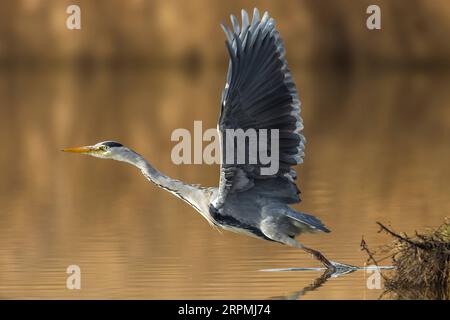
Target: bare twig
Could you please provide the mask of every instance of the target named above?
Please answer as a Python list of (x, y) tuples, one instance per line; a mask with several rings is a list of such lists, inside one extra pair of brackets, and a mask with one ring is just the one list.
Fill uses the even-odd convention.
[(381, 223), (379, 222), (375, 222), (380, 226), (381, 230), (386, 232), (392, 236), (400, 240), (416, 247), (420, 248), (424, 250), (429, 250), (430, 248), (424, 244), (415, 242), (407, 238), (403, 237), (396, 233), (395, 233), (386, 227)]
[(373, 261), (373, 262), (378, 268), (378, 264), (377, 262), (373, 256), (373, 255), (370, 251), (363, 237), (362, 237), (360, 245), (362, 251), (365, 251), (369, 257), (367, 260), (369, 263), (369, 261)]

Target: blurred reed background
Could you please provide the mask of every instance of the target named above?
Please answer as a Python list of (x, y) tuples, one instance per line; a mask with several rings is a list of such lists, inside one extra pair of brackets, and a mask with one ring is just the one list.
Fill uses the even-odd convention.
[[(318, 215), (333, 232), (301, 237), (302, 241), (338, 261), (362, 266), (366, 256), (358, 249), (362, 234), (373, 248), (387, 240), (377, 234), (376, 220), (392, 224), (396, 230), (410, 231), (440, 224), (450, 211), (450, 89), (449, 61), (450, 57), (450, 2), (446, 0), (300, 0), (296, 1), (142, 0), (1, 0), (0, 5), (0, 183), (0, 297), (9, 298), (263, 298), (285, 295), (309, 285), (317, 273), (258, 273), (261, 268), (312, 266), (315, 262), (297, 250), (233, 234), (216, 232), (189, 206), (147, 182), (134, 168), (115, 162), (59, 153), (62, 147), (90, 144), (111, 138), (134, 148), (162, 171), (178, 179), (210, 186), (218, 185), (218, 166), (172, 164), (170, 133), (177, 128), (192, 128), (194, 120), (203, 120), (203, 129), (215, 127), (228, 61), (220, 21), (229, 22), (229, 13), (239, 14), (241, 8), (267, 10), (274, 17), (287, 49), (288, 61), (299, 90), (307, 140), (305, 163), (297, 168), (303, 200), (295, 209)], [(366, 290), (364, 274), (356, 273), (334, 280), (306, 296), (310, 298), (376, 298), (381, 291)], [(81, 265), (83, 289), (78, 292), (65, 289), (66, 269), (69, 264)], [(369, 31), (366, 27), (366, 7), (372, 3), (381, 6), (382, 30)], [(72, 3), (81, 6), (81, 30), (66, 29), (66, 7)]]
[[(98, 65), (163, 65), (184, 64), (192, 67), (218, 63), (222, 66), (226, 58), (223, 48), (217, 41), (223, 42), (223, 35), (218, 22), (227, 20), (230, 13), (239, 14), (241, 7), (251, 11), (254, 6), (269, 11), (278, 22), (279, 29), (285, 41), (289, 44), (288, 57), (291, 65), (306, 64), (348, 66), (373, 64), (380, 65), (401, 66), (418, 65), (435, 66), (448, 65), (450, 54), (450, 43), (448, 39), (450, 28), (450, 3), (445, 0), (395, 0), (318, 1), (314, 0), (248, 1), (191, 0), (187, 1), (167, 0), (163, 1), (151, 0), (84, 0), (5, 0), (0, 3), (0, 61), (3, 66), (80, 63)], [(70, 4), (79, 4), (82, 10), (82, 31), (70, 31), (65, 28), (65, 9)], [(366, 9), (371, 4), (378, 4), (382, 10), (382, 31), (370, 31), (365, 27)]]

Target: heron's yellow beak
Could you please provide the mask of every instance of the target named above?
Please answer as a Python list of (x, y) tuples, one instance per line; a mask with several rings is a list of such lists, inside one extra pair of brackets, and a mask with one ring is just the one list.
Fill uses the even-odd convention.
[(64, 152), (79, 153), (89, 153), (97, 150), (94, 148), (90, 146), (84, 146), (82, 147), (67, 148), (60, 150)]

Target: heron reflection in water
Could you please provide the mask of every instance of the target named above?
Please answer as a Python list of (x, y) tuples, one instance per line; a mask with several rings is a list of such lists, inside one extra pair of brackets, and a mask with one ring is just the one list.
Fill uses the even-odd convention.
[[(235, 16), (231, 16), (232, 28), (222, 25), (226, 35), (226, 45), (230, 59), (226, 83), (222, 95), (218, 128), (221, 137), (227, 129), (277, 129), (279, 133), (279, 171), (271, 175), (264, 175), (260, 172), (264, 166), (260, 163), (229, 164), (221, 161), (219, 187), (202, 187), (185, 183), (162, 174), (138, 153), (120, 143), (113, 141), (101, 142), (91, 146), (64, 149), (63, 151), (87, 154), (98, 158), (111, 159), (128, 163), (138, 168), (147, 179), (161, 188), (170, 192), (196, 209), (210, 224), (226, 230), (248, 235), (301, 249), (311, 254), (333, 273), (353, 268), (351, 266), (331, 261), (318, 251), (310, 248), (295, 240), (296, 235), (311, 232), (330, 232), (318, 218), (309, 214), (292, 209), (289, 205), (300, 202), (300, 192), (296, 185), (296, 172), (292, 167), (303, 162), (305, 147), (305, 139), (303, 135), (303, 124), (300, 115), (300, 102), (294, 82), (286, 61), (284, 47), (274, 21), (266, 11), (261, 19), (258, 9), (254, 9), (251, 22), (246, 11), (242, 9), (242, 23), (240, 24)], [(226, 148), (221, 138), (221, 149)], [(272, 145), (269, 141), (267, 147), (269, 151)]]

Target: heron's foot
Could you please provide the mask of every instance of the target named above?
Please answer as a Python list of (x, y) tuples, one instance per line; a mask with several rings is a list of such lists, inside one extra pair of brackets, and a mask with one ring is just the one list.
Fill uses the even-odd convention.
[(356, 271), (358, 267), (329, 260), (322, 254), (318, 251), (305, 247), (303, 247), (304, 250), (309, 253), (313, 255), (314, 259), (315, 258), (322, 263), (322, 264), (326, 269), (325, 274), (329, 277), (336, 277)]
[(331, 264), (338, 270), (355, 270), (359, 269), (358, 267), (346, 264), (333, 261), (330, 261)]
[(326, 273), (328, 273), (330, 277), (336, 278), (337, 277), (347, 274), (351, 273), (359, 269), (359, 268), (354, 266), (337, 262), (333, 261), (329, 261), (333, 264), (334, 268), (335, 269), (331, 271), (327, 270)]

